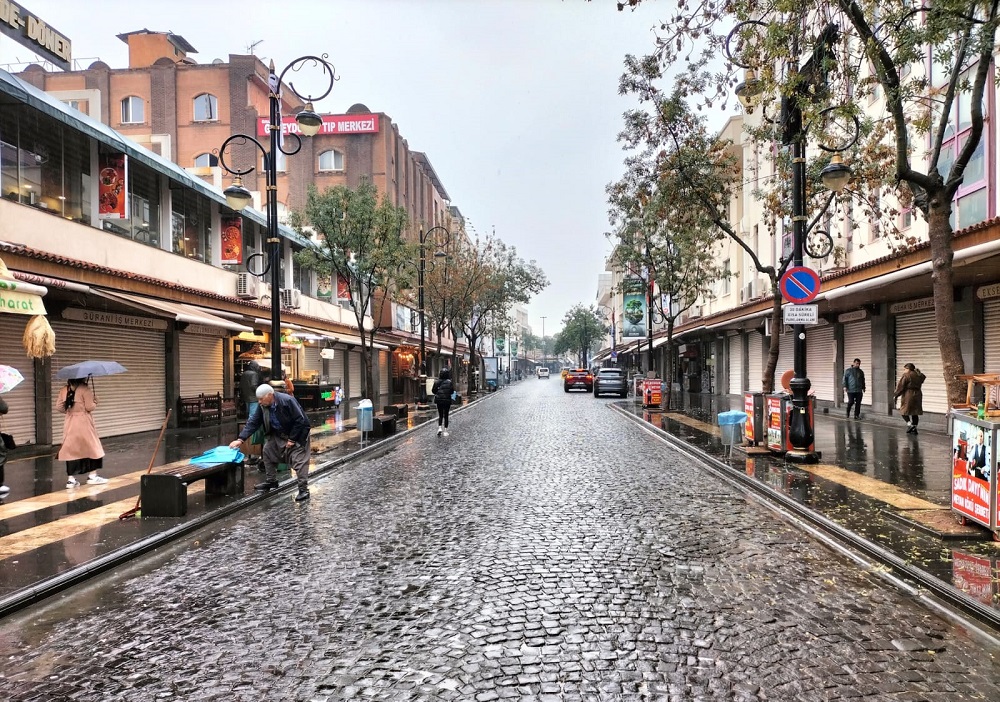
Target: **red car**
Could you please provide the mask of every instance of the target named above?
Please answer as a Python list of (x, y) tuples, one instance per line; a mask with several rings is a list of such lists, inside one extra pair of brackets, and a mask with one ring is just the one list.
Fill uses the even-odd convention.
[(582, 389), (588, 392), (592, 392), (593, 386), (593, 376), (589, 370), (585, 369), (571, 369), (566, 375), (564, 379), (564, 391), (568, 392), (572, 389)]

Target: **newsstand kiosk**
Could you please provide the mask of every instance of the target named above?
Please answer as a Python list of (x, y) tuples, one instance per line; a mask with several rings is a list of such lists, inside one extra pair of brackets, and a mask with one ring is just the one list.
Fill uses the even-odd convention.
[[(789, 422), (793, 406), (792, 396), (786, 393), (766, 394), (766, 445), (769, 450), (780, 455), (793, 450), (789, 437)], [(813, 422), (814, 410), (814, 397), (809, 394), (807, 408), (810, 424), (814, 426)], [(815, 453), (815, 442), (808, 447), (809, 453)]]
[(998, 521), (998, 504), (997, 453), (997, 443), (1000, 432), (1000, 422), (976, 418), (975, 413), (969, 414), (967, 410), (952, 409), (951, 414), (953, 463), (951, 497), (952, 510), (959, 515), (962, 523), (973, 522), (992, 530), (994, 539), (1000, 541), (1000, 525)]

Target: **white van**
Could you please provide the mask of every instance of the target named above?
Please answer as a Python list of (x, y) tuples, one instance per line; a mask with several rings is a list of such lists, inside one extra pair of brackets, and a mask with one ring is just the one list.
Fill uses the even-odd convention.
[(544, 378), (548, 378), (550, 373), (549, 368), (541, 366), (536, 369), (536, 375), (538, 379)]

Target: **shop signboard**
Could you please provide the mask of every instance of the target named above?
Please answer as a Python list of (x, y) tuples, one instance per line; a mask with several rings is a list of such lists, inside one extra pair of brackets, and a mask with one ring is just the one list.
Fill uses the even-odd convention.
[(650, 379), (648, 378), (643, 380), (643, 406), (650, 407), (654, 406), (659, 407), (662, 403), (662, 382), (659, 378)]
[(756, 435), (754, 426), (758, 417), (755, 416), (755, 393), (745, 393), (744, 398), (744, 410), (747, 414), (748, 419), (745, 425), (745, 438), (748, 444), (755, 445), (759, 439)]
[(784, 451), (782, 412), (784, 401), (783, 395), (771, 395), (766, 397), (767, 423), (767, 446), (769, 450), (780, 452)]
[(996, 530), (996, 487), (995, 462), (996, 423), (976, 419), (960, 414), (954, 414), (952, 419), (953, 449), (952, 490), (951, 489), (952, 509), (967, 519)]

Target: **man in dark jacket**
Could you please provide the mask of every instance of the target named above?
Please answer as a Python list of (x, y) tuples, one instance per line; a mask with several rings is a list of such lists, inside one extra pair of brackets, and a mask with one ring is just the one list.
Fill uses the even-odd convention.
[(256, 389), (264, 382), (260, 370), (260, 366), (256, 360), (251, 360), (246, 365), (241, 376), (240, 383), (240, 391), (241, 397), (247, 408), (247, 417), (251, 417), (257, 406), (256, 394)]
[(263, 458), (265, 469), (265, 481), (256, 485), (255, 490), (266, 491), (278, 487), (277, 468), (279, 463), (285, 462), (295, 471), (298, 487), (296, 501), (309, 500), (308, 476), (311, 453), (310, 428), (309, 420), (295, 398), (287, 393), (276, 393), (271, 386), (262, 384), (254, 391), (259, 405), (249, 418), (238, 438), (230, 444), (230, 448), (239, 448), (262, 425), (267, 436), (263, 449)]
[(863, 394), (866, 389), (866, 383), (864, 371), (860, 367), (861, 363), (860, 359), (855, 358), (851, 366), (846, 369), (843, 376), (843, 386), (848, 398), (848, 402), (846, 414), (848, 418), (851, 416), (851, 408), (854, 407), (854, 417), (859, 420), (860, 416), (861, 401)]

